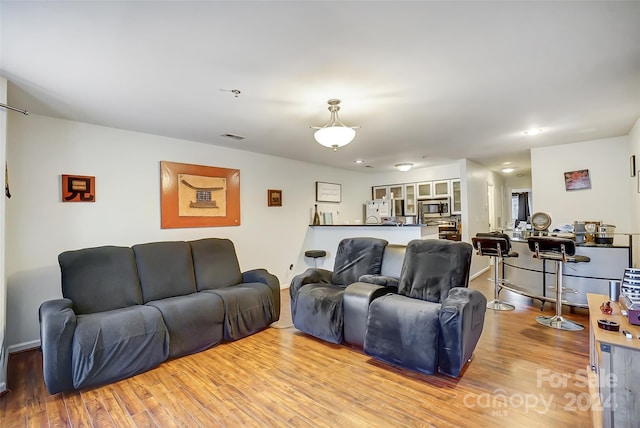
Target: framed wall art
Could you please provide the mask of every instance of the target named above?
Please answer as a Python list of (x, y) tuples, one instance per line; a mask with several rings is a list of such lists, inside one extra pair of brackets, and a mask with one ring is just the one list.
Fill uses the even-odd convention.
[(269, 207), (274, 206), (278, 207), (282, 206), (282, 190), (278, 190), (271, 189), (267, 190), (268, 205)]
[(95, 202), (96, 198), (95, 189), (95, 176), (86, 176), (62, 174), (62, 185), (61, 190), (62, 198), (62, 202)]
[(333, 202), (337, 203), (341, 202), (341, 186), (340, 184), (320, 182), (316, 182), (316, 202)]
[(222, 226), (240, 226), (240, 171), (236, 169), (231, 169), (216, 167), (160, 161), (161, 175), (161, 228), (180, 228)]
[(575, 190), (590, 189), (591, 187), (589, 173), (588, 169), (565, 172), (564, 175), (565, 189), (568, 191)]

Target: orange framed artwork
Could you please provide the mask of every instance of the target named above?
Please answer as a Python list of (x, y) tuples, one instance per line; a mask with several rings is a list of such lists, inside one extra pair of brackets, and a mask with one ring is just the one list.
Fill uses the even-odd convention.
[(240, 226), (240, 170), (234, 169), (161, 161), (160, 165), (161, 173), (161, 228), (181, 228), (223, 226)]
[(62, 186), (61, 190), (62, 198), (62, 202), (95, 202), (96, 198), (95, 187), (95, 176), (86, 176), (62, 174)]

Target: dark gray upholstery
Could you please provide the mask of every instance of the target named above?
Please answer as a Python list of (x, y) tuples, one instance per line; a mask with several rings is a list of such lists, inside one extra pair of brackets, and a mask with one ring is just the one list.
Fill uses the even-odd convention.
[(434, 374), (438, 367), (438, 354), (439, 320), (440, 305), (415, 299), (411, 299), (395, 294), (388, 294), (373, 301), (370, 306), (365, 345), (365, 352), (383, 361), (429, 374)]
[(132, 248), (135, 254), (142, 291), (143, 299), (145, 303), (170, 297), (190, 294), (196, 292), (193, 262), (189, 243), (181, 241), (173, 242), (158, 242), (134, 245)]
[[(277, 278), (261, 268), (241, 273), (233, 244), (228, 240), (212, 238), (193, 242), (193, 246), (186, 242), (159, 242), (136, 245), (132, 248), (108, 246), (63, 252), (59, 257), (62, 276), (63, 298), (44, 302), (39, 308), (40, 330), (45, 384), (51, 394), (115, 381), (153, 368), (167, 359), (200, 351), (220, 343), (226, 337), (233, 340), (263, 329), (279, 319), (280, 291)], [(198, 288), (206, 291), (196, 292), (196, 272), (200, 282)], [(220, 278), (215, 277), (219, 269)]]
[(106, 246), (79, 250), (62, 252), (58, 257), (62, 278), (62, 295), (73, 302), (73, 309), (76, 314), (84, 314), (122, 308), (142, 303), (142, 296), (137, 272), (136, 263), (132, 249), (127, 247)]
[(263, 329), (278, 320), (272, 295), (267, 285), (260, 283), (248, 283), (212, 290), (204, 290), (204, 294), (216, 295), (223, 301), (224, 309), (223, 331), (225, 340), (230, 341), (245, 337)]
[(360, 276), (367, 274), (379, 274), (381, 271), (382, 259), (384, 250), (388, 242), (385, 240), (374, 238), (348, 238), (342, 240), (339, 244), (337, 249), (332, 277), (332, 284), (346, 286), (359, 280)]
[(127, 308), (78, 316), (72, 344), (72, 360), (73, 388), (78, 389), (116, 381), (150, 369), (158, 365), (168, 357), (169, 337), (160, 312), (155, 308), (138, 305)]
[(472, 252), (472, 247), (467, 243), (459, 243), (447, 240), (414, 240), (408, 244), (399, 284), (398, 294), (440, 304), (448, 294), (450, 289), (454, 287), (468, 287), (469, 275)]
[(189, 242), (191, 248), (195, 270), (196, 283), (198, 291), (216, 289), (238, 284), (244, 282), (233, 242), (227, 239), (208, 238)]
[(223, 333), (224, 305), (221, 298), (215, 295), (195, 293), (190, 295), (172, 297), (146, 303), (147, 305), (157, 308), (161, 313), (171, 340), (169, 344), (168, 358), (174, 358), (202, 351), (218, 344), (222, 341)]
[(487, 301), (481, 292), (467, 288), (473, 247), (468, 243), (443, 240), (413, 240), (407, 246), (400, 280), (399, 295), (390, 294), (376, 299), (370, 304), (364, 346), (365, 353), (384, 361), (410, 369), (431, 374), (437, 370), (444, 374), (454, 377), (459, 376), (464, 365), (470, 358), (482, 331)]
[(388, 293), (396, 293), (403, 263), (406, 245), (390, 244), (385, 247), (380, 275), (362, 275), (357, 282), (346, 287), (343, 299), (344, 323), (344, 341), (359, 348), (363, 347), (365, 336), (370, 303), (375, 299)]
[(339, 244), (336, 253), (333, 272), (322, 269), (309, 269), (304, 273), (293, 278), (290, 288), (292, 317), (295, 328), (324, 340), (334, 343), (341, 343), (344, 335), (343, 297), (346, 286), (358, 281), (362, 275), (380, 275), (383, 255), (388, 242), (380, 238), (344, 238)]
[(194, 263), (197, 289), (217, 296), (222, 300), (224, 308), (223, 333), (224, 340), (236, 340), (247, 336), (268, 327), (272, 323), (278, 321), (280, 312), (280, 288), (278, 279), (263, 269), (255, 269), (242, 273), (240, 268), (232, 241), (225, 239), (208, 238), (190, 242)]

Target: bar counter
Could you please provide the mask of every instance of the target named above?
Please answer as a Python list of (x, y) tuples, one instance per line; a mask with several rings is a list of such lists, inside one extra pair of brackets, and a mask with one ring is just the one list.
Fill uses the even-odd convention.
[[(563, 304), (579, 307), (588, 308), (587, 293), (603, 294), (609, 295), (609, 280), (621, 280), (625, 268), (629, 267), (631, 252), (630, 246), (587, 244), (576, 244), (576, 254), (590, 257), (590, 262), (564, 264), (563, 284), (564, 288), (575, 290), (563, 292)], [(511, 238), (513, 251), (519, 253), (518, 257), (503, 259), (503, 271), (505, 280), (510, 282), (503, 287), (509, 290), (544, 302), (548, 301), (555, 302), (555, 278), (556, 264), (552, 261), (535, 259), (530, 251), (526, 240)]]

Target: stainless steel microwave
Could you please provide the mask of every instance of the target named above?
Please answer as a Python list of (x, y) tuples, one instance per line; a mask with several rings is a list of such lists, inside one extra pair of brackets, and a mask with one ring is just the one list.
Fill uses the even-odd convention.
[(439, 198), (435, 199), (422, 200), (418, 201), (418, 210), (421, 221), (421, 223), (426, 223), (427, 220), (436, 217), (446, 217), (450, 216), (450, 198)]

